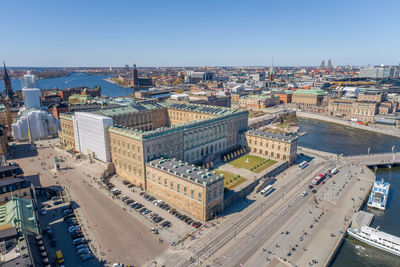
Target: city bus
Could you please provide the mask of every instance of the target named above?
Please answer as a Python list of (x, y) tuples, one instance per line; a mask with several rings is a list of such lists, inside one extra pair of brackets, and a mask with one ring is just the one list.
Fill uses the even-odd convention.
[(275, 189), (271, 186), (273, 185), (269, 185), (267, 186), (262, 190), (261, 190), (260, 194), (264, 196), (266, 196), (274, 190)]
[(298, 163), (298, 168), (301, 169), (303, 169), (307, 167), (308, 166), (308, 162), (306, 161), (301, 162), (299, 165)]

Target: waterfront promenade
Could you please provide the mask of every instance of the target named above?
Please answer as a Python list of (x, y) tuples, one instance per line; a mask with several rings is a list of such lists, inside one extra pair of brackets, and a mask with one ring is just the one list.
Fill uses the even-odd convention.
[(380, 128), (373, 126), (371, 126), (361, 125), (355, 122), (342, 120), (340, 119), (329, 117), (325, 115), (313, 113), (298, 111), (296, 111), (296, 115), (301, 118), (305, 118), (318, 120), (325, 121), (331, 123), (339, 124), (345, 126), (356, 128), (381, 134), (388, 135), (400, 138), (400, 130), (396, 128)]

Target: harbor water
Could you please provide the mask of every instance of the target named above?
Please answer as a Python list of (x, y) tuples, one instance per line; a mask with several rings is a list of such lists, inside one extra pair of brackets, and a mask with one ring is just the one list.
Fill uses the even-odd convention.
[[(335, 124), (319, 121), (307, 119), (299, 119), (300, 131), (308, 132), (308, 134), (300, 137), (299, 142), (300, 146), (346, 155), (366, 154), (369, 146), (371, 153), (391, 152), (394, 145), (398, 152), (400, 148), (400, 138), (393, 137)], [(389, 253), (370, 247), (351, 238), (346, 238), (335, 259), (332, 265), (334, 267), (355, 267), (396, 266), (400, 266), (400, 258)], [(387, 208), (384, 212), (370, 209), (366, 207), (362, 208), (374, 214), (374, 218), (371, 225), (373, 227), (380, 227), (380, 230), (392, 234), (396, 236), (400, 236), (400, 226), (399, 228), (400, 215), (399, 211), (400, 207), (400, 167), (378, 169), (376, 172), (377, 179), (383, 179), (391, 184)]]
[[(73, 73), (72, 75), (55, 78), (43, 79), (38, 80), (40, 89), (56, 89), (54, 88), (63, 89), (84, 86), (91, 88), (96, 86), (100, 86), (102, 90), (102, 95), (110, 97), (126, 96), (132, 94), (133, 90), (130, 88), (125, 88), (115, 84), (103, 80), (110, 77), (109, 75), (92, 75), (84, 73)], [(14, 91), (21, 90), (21, 80), (17, 79), (12, 79), (12, 86)], [(4, 84), (1, 80), (0, 85), (0, 91), (4, 91)]]

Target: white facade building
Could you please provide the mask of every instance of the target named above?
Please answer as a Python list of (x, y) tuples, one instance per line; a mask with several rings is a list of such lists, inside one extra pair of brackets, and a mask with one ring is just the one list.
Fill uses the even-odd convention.
[(31, 108), (23, 111), (15, 117), (14, 122), (12, 126), (13, 137), (18, 140), (36, 140), (51, 137), (55, 137), (60, 127), (60, 123), (53, 115), (49, 113), (44, 109), (35, 109)]
[(75, 146), (76, 150), (86, 155), (92, 154), (95, 158), (105, 162), (110, 162), (111, 160), (110, 147), (108, 131), (107, 132), (108, 127), (113, 125), (113, 119), (108, 117), (103, 116), (89, 113), (81, 112), (76, 112), (73, 117), (73, 123), (75, 139)]
[(23, 87), (22, 91), (25, 107), (25, 109), (35, 108), (40, 109), (41, 107), (41, 92), (37, 84), (37, 80), (35, 75), (30, 74), (29, 70), (28, 72), (25, 76), (24, 74)]

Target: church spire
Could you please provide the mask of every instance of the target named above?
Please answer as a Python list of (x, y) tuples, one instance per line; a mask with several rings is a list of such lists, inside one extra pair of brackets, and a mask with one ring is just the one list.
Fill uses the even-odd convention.
[(3, 79), (5, 88), (5, 92), (6, 98), (11, 99), (13, 98), (13, 92), (11, 82), (11, 80), (8, 74), (4, 60), (3, 59), (3, 64), (4, 72)]

